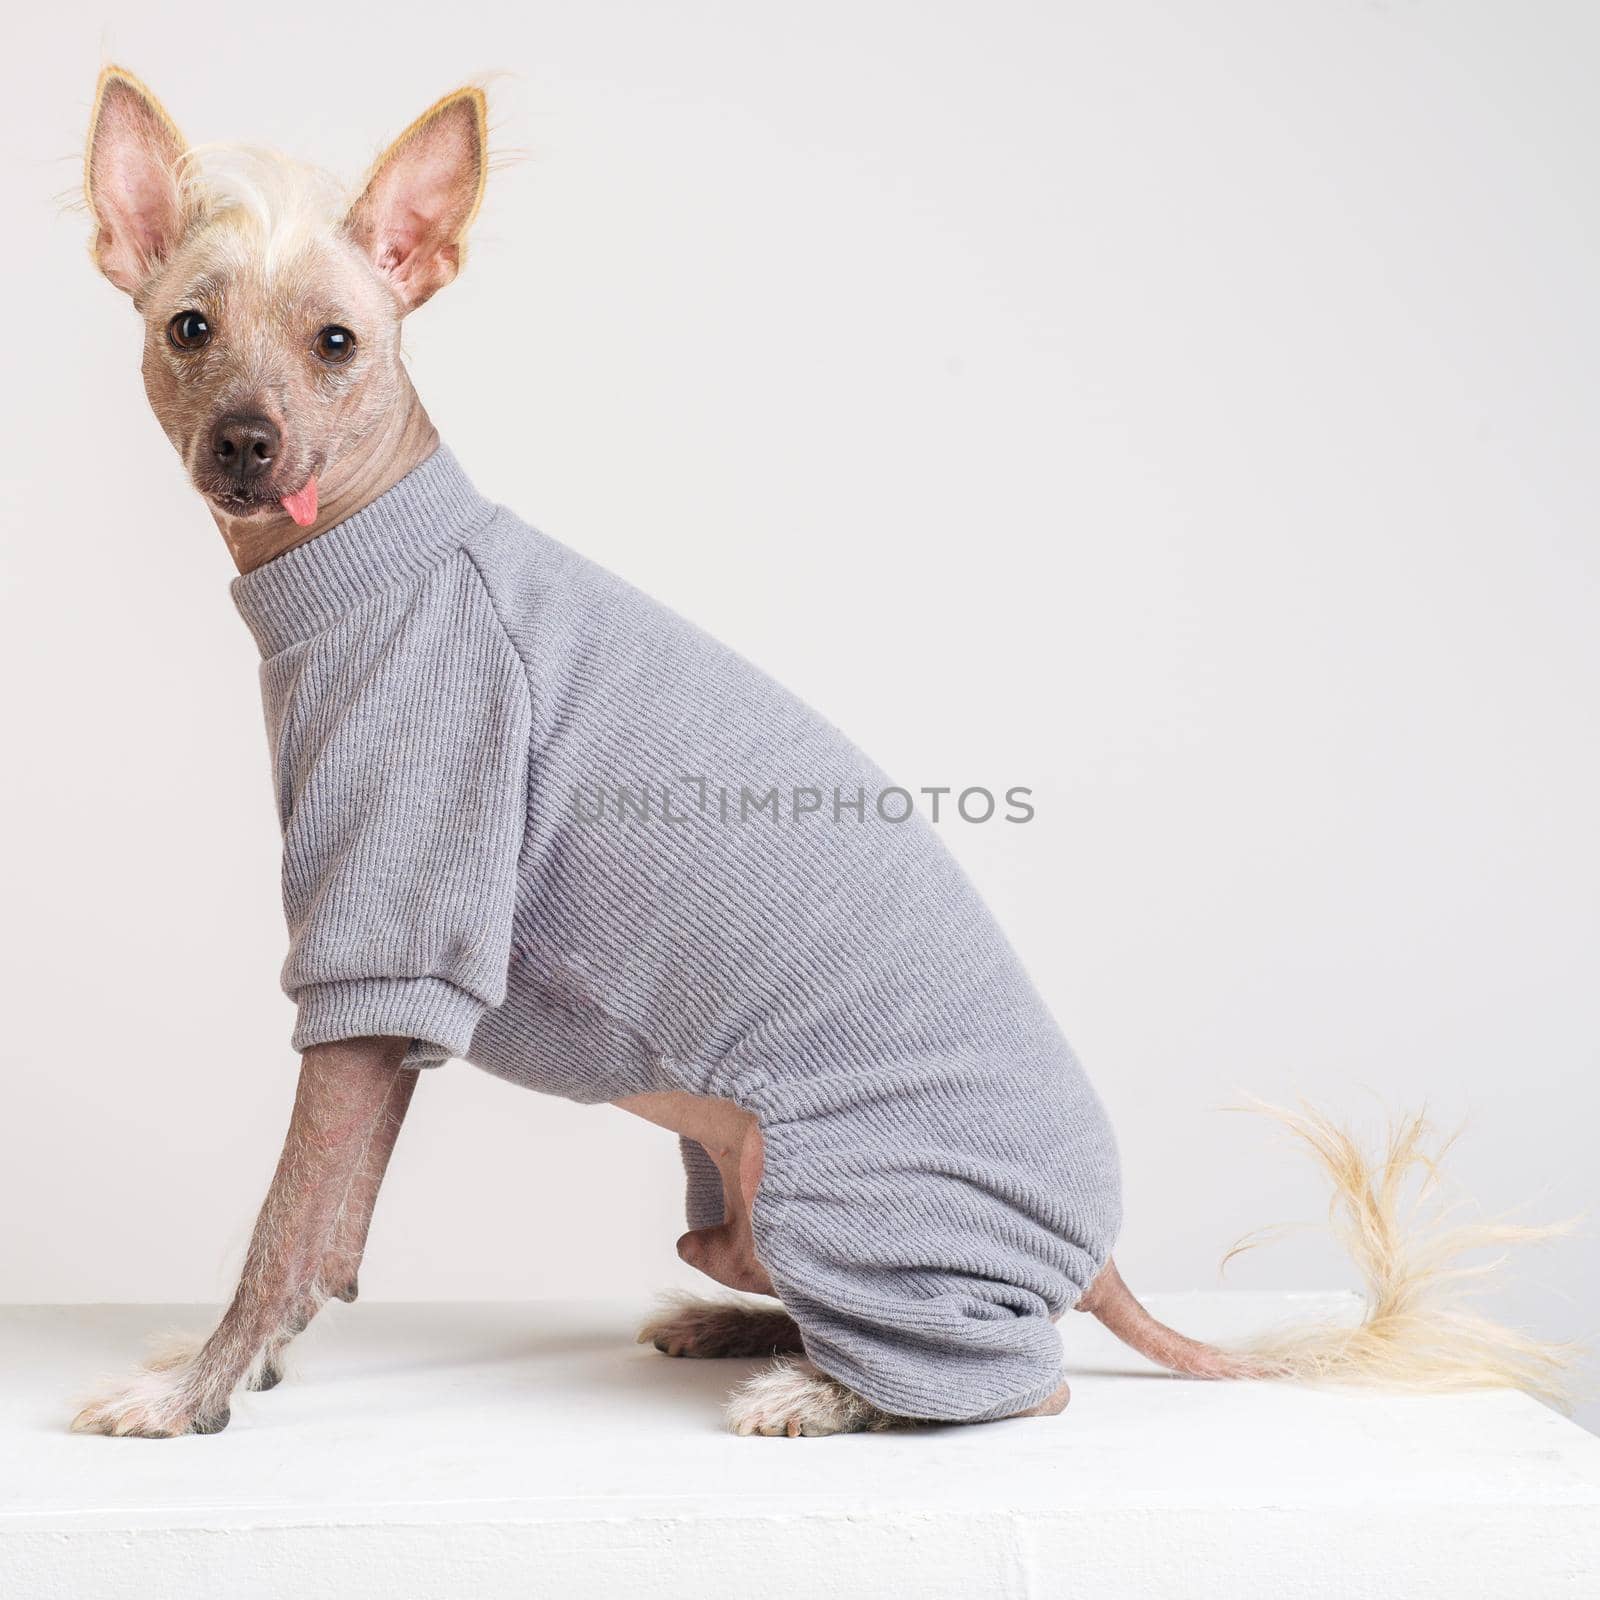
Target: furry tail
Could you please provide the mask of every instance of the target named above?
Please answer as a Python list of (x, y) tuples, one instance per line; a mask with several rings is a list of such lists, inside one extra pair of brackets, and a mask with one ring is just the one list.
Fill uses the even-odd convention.
[[(1421, 1112), (1391, 1121), (1380, 1151), (1371, 1156), (1350, 1133), (1313, 1107), (1290, 1110), (1257, 1102), (1247, 1108), (1271, 1117), (1309, 1151), (1331, 1183), (1330, 1221), (1364, 1280), (1365, 1308), (1359, 1324), (1289, 1328), (1226, 1350), (1188, 1340), (1149, 1316), (1109, 1263), (1080, 1304), (1137, 1351), (1171, 1370), (1202, 1377), (1280, 1377), (1439, 1391), (1503, 1387), (1518, 1388), (1562, 1406), (1570, 1401), (1567, 1373), (1583, 1351), (1575, 1344), (1549, 1344), (1479, 1315), (1470, 1304), (1470, 1284), (1490, 1277), (1503, 1263), (1508, 1247), (1568, 1235), (1572, 1221), (1536, 1226), (1497, 1221), (1459, 1221), (1443, 1199), (1440, 1163), (1453, 1138), (1432, 1149), (1432, 1130)], [(1461, 1258), (1489, 1248), (1502, 1253), (1486, 1263), (1466, 1265)], [(1237, 1244), (1223, 1262), (1263, 1241), (1257, 1234)]]

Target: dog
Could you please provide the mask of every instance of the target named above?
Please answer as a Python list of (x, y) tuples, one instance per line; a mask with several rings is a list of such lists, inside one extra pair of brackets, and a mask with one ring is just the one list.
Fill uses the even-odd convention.
[[(1136, 1351), (1173, 1372), (1200, 1377), (1332, 1376), (1549, 1387), (1560, 1356), (1507, 1331), (1417, 1315), (1439, 1263), (1397, 1233), (1395, 1181), (1426, 1161), (1420, 1120), (1399, 1123), (1377, 1167), (1317, 1113), (1279, 1113), (1322, 1161), (1351, 1217), (1373, 1295), (1360, 1327), (1305, 1330), (1232, 1352), (1193, 1341), (1153, 1320), (1123, 1283), (1110, 1254), (1121, 1222), (1116, 1147), (1100, 1102), (996, 925), (929, 826), (883, 805), (895, 787), (820, 717), (694, 627), (479, 495), (430, 422), (400, 358), (402, 321), (458, 275), (489, 171), (484, 94), (467, 86), (433, 104), (386, 149), (352, 199), (330, 179), (278, 156), (238, 147), (191, 148), (142, 82), (110, 66), (96, 92), (84, 166), (94, 261), (142, 316), (148, 399), (240, 569), (232, 595), (257, 641), (284, 848), (283, 888), (301, 1070), (286, 1140), (232, 1301), (208, 1340), (164, 1354), (83, 1406), (76, 1429), (155, 1438), (222, 1430), (233, 1394), (278, 1383), (285, 1347), (329, 1298), (353, 1301), (372, 1209), (422, 1070), (456, 1056), (529, 1088), (628, 1110), (679, 1136), (690, 1214), (679, 1255), (743, 1299), (673, 1304), (639, 1335), (669, 1356), (771, 1358), (729, 1401), (734, 1432), (788, 1437), (1059, 1414), (1069, 1399), (1054, 1322), (1069, 1309), (1091, 1312)], [(665, 778), (699, 797), (674, 812)]]

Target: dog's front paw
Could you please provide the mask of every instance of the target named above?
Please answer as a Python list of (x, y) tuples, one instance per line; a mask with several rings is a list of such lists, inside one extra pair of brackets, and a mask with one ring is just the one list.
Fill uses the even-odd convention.
[(117, 1436), (168, 1438), (190, 1433), (205, 1434), (220, 1432), (231, 1418), (227, 1406), (203, 1415), (187, 1384), (198, 1348), (198, 1341), (177, 1339), (166, 1342), (132, 1377), (110, 1385), (86, 1403), (71, 1422), (72, 1431)]
[(670, 1301), (660, 1314), (641, 1328), (636, 1339), (672, 1357), (702, 1358), (766, 1357), (799, 1352), (803, 1349), (797, 1325), (783, 1308), (750, 1302), (683, 1297)]
[(905, 1422), (885, 1413), (843, 1385), (821, 1373), (805, 1360), (787, 1360), (776, 1363), (732, 1392), (726, 1411), (728, 1426), (739, 1435), (810, 1437), (846, 1432), (879, 1431)]
[(169, 1438), (189, 1434), (210, 1434), (222, 1431), (231, 1419), (228, 1408), (206, 1416), (182, 1395), (172, 1393), (151, 1374), (139, 1374), (123, 1384), (111, 1387), (79, 1410), (71, 1425), (73, 1431), (115, 1436)]
[(241, 1387), (250, 1392), (266, 1392), (274, 1388), (282, 1381), (284, 1374), (282, 1364), (276, 1354), (265, 1351), (248, 1369)]

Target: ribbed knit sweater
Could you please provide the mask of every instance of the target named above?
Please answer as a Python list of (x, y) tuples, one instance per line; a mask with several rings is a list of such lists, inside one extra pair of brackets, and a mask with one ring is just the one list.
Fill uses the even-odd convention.
[[(283, 839), (283, 894), (290, 941), (282, 982), (298, 1008), (295, 1048), (356, 1036), (407, 1036), (413, 1066), (459, 1057), (521, 1085), (589, 1104), (670, 1089), (729, 1099), (758, 1116), (766, 1163), (752, 1211), (756, 1249), (816, 1365), (891, 1413), (941, 1419), (1002, 1417), (1043, 1401), (1062, 1381), (1054, 1316), (1073, 1305), (1109, 1256), (1121, 1215), (1115, 1147), (1099, 1101), (997, 926), (927, 821), (886, 822), (873, 803), (889, 781), (835, 729), (754, 667), (659, 604), (480, 496), (442, 447), (375, 503), (233, 584), (234, 600), (262, 650), (261, 680)], [(691, 1226), (723, 1220), (721, 1180), (703, 1150), (685, 1140)], [(794, 815), (795, 792), (826, 798)]]

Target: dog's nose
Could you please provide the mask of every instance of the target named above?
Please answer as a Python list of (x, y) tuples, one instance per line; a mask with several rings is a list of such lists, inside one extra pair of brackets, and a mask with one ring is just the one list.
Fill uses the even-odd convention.
[(261, 476), (270, 469), (281, 445), (281, 436), (277, 425), (264, 415), (236, 413), (224, 416), (214, 426), (211, 442), (214, 456), (223, 471), (237, 483), (243, 485)]

